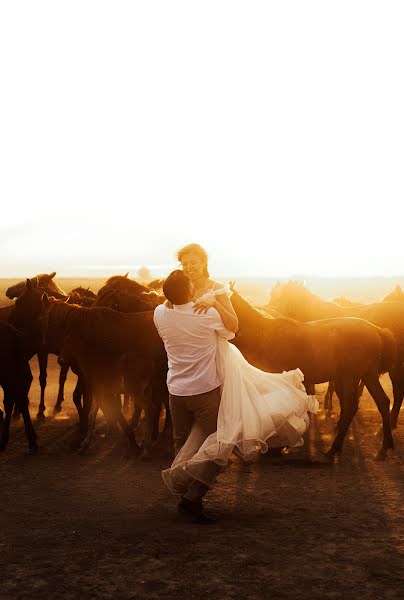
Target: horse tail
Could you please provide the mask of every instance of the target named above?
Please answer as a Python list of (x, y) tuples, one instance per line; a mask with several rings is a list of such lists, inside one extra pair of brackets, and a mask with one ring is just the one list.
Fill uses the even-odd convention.
[(389, 328), (380, 328), (379, 333), (382, 344), (380, 361), (379, 370), (380, 375), (385, 372), (390, 371), (397, 359), (397, 345), (396, 340)]

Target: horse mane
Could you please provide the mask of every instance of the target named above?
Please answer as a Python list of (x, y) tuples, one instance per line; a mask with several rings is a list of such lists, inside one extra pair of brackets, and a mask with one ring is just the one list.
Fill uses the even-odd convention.
[(53, 321), (60, 329), (60, 333), (64, 335), (72, 333), (79, 333), (80, 340), (89, 343), (94, 344), (114, 341), (114, 336), (117, 333), (116, 326), (132, 319), (141, 319), (146, 314), (152, 314), (152, 311), (145, 311), (133, 313), (123, 313), (108, 307), (102, 306), (98, 306), (86, 307), (75, 304), (69, 304), (62, 300), (49, 298), (49, 320), (53, 319)]
[(51, 296), (52, 292), (62, 296), (66, 296), (66, 292), (52, 279), (54, 278), (49, 278), (49, 274), (40, 274), (31, 279), (31, 281), (37, 279), (37, 286), (45, 291)]
[[(235, 290), (233, 290), (233, 294), (238, 303), (241, 304), (241, 310), (245, 312), (248, 318), (255, 322), (256, 320), (260, 325), (265, 324), (270, 324), (272, 328), (275, 324), (281, 327), (288, 325), (298, 327), (299, 323), (294, 319), (287, 317), (283, 316), (279, 317), (273, 317), (258, 308), (255, 307), (251, 304)], [(238, 311), (235, 312), (239, 315)]]
[(107, 291), (114, 290), (130, 292), (134, 294), (140, 294), (143, 292), (148, 292), (151, 290), (147, 287), (134, 280), (129, 279), (125, 276), (120, 275), (116, 275), (109, 278), (104, 285), (100, 288), (98, 292), (98, 296), (102, 295)]

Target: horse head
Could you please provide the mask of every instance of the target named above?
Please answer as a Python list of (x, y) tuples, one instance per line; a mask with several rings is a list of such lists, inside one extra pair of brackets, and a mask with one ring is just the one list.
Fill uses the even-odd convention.
[(25, 283), (25, 288), (21, 294), (17, 297), (13, 311), (13, 322), (17, 328), (29, 329), (37, 323), (42, 314), (43, 308), (43, 301), (44, 291), (38, 287), (37, 283), (32, 281), (31, 279), (27, 279)]
[(269, 304), (285, 316), (302, 321), (307, 320), (308, 312), (312, 302), (315, 297), (306, 287), (303, 281), (291, 280), (283, 283), (277, 282), (271, 292), (269, 300)]
[(24, 280), (10, 287), (6, 291), (6, 296), (10, 299), (18, 298), (25, 290), (28, 281), (30, 281), (31, 285), (47, 292), (49, 296), (52, 296), (58, 298), (65, 298), (65, 293), (53, 280), (57, 272), (53, 272), (49, 274), (39, 274), (30, 279)]

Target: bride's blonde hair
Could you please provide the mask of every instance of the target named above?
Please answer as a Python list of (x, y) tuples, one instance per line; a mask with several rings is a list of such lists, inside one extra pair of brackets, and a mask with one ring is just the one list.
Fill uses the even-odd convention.
[(197, 255), (200, 259), (203, 264), (204, 268), (204, 275), (209, 278), (208, 265), (208, 256), (206, 252), (200, 245), (195, 243), (191, 243), (180, 249), (177, 253), (177, 258), (179, 262), (183, 262), (182, 261), (185, 255), (193, 253)]

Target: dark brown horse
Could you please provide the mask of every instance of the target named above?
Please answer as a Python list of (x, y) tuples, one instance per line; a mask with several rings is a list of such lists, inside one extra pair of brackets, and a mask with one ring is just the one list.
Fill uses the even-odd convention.
[[(70, 304), (75, 304), (81, 306), (89, 307), (93, 305), (97, 295), (88, 289), (81, 286), (76, 288), (75, 288), (69, 292), (66, 302)], [(62, 409), (62, 404), (64, 401), (64, 389), (69, 369), (69, 365), (65, 362), (59, 361), (60, 365), (59, 386), (57, 399), (53, 409), (53, 413), (56, 414), (60, 413)], [(73, 395), (73, 401), (77, 407), (77, 401), (81, 402), (82, 391), (80, 386), (80, 382), (78, 380)], [(51, 296), (51, 293), (46, 295)]]
[(234, 290), (231, 300), (239, 320), (240, 329), (235, 342), (247, 359), (258, 368), (270, 372), (278, 372), (300, 368), (304, 374), (305, 382), (313, 384), (334, 380), (341, 404), (341, 414), (338, 433), (328, 453), (329, 458), (341, 451), (344, 438), (358, 407), (358, 398), (357, 393), (359, 382), (363, 380), (377, 406), (383, 421), (383, 444), (376, 457), (383, 459), (389, 449), (394, 448), (390, 421), (389, 400), (379, 381), (380, 374), (391, 369), (396, 359), (396, 344), (391, 332), (377, 327), (364, 320), (356, 318), (335, 318), (303, 323), (287, 318), (280, 319), (266, 318)]
[(11, 417), (14, 406), (19, 409), (24, 419), (25, 431), (29, 446), (30, 454), (37, 452), (36, 434), (31, 422), (28, 405), (28, 393), (32, 380), (32, 376), (28, 360), (30, 352), (26, 345), (26, 341), (10, 323), (0, 323), (0, 385), (3, 389), (4, 398), (5, 418), (0, 408), (0, 450), (4, 450), (9, 440), (9, 434)]
[(276, 286), (272, 289), (270, 301), (286, 316), (304, 322), (339, 316), (349, 316), (364, 319), (381, 328), (388, 328), (393, 334), (396, 340), (397, 348), (397, 360), (389, 372), (393, 387), (394, 401), (391, 413), (392, 428), (396, 428), (399, 413), (404, 396), (404, 303), (387, 301), (356, 306), (340, 306), (332, 302), (325, 301), (311, 292), (302, 283), (290, 281)]
[[(157, 392), (155, 388), (156, 374), (160, 372), (160, 362), (165, 359), (164, 347), (153, 323), (153, 311), (131, 314), (125, 314), (103, 307), (86, 308), (68, 304), (62, 301), (50, 299), (27, 281), (27, 290), (16, 300), (16, 320), (21, 327), (30, 328), (34, 333), (40, 331), (43, 341), (58, 340), (62, 345), (60, 356), (81, 376), (86, 392), (82, 409), (78, 408), (83, 440), (81, 446), (81, 452), (89, 446), (99, 405), (110, 418), (115, 419), (125, 432), (132, 446), (138, 448), (133, 433), (122, 414), (120, 402), (115, 402), (115, 393), (119, 386), (120, 378), (124, 373), (132, 391), (137, 395), (141, 389), (148, 398), (148, 405), (160, 408), (162, 399), (157, 397)], [(144, 454), (149, 457), (152, 440), (151, 435), (152, 428), (148, 426), (144, 442)], [(122, 356), (130, 356), (131, 373), (127, 373), (122, 360)], [(155, 415), (149, 410), (149, 417), (154, 423)]]
[[(38, 287), (44, 290), (50, 296), (56, 298), (65, 299), (67, 294), (58, 286), (54, 280), (57, 272), (53, 272), (49, 274), (41, 274), (31, 278), (31, 282)], [(6, 295), (10, 300), (18, 298), (25, 290), (26, 286), (26, 279), (10, 287), (6, 290)]]
[(391, 301), (404, 302), (404, 293), (400, 285), (396, 285), (395, 289), (383, 298), (383, 301)]
[[(47, 371), (48, 353), (53, 351), (41, 346), (38, 350), (37, 354), (39, 367), (39, 380), (41, 391), (39, 409), (38, 407), (37, 419), (42, 421), (45, 417), (45, 392), (47, 381)], [(50, 296), (62, 299), (67, 299), (65, 292), (55, 283), (54, 278), (57, 272), (53, 272), (49, 274), (40, 274), (30, 279), (31, 283), (45, 292)], [(26, 279), (6, 289), (6, 294), (9, 299), (17, 298), (23, 293), (26, 288)], [(0, 309), (0, 321), (10, 321), (13, 307), (8, 306)], [(62, 370), (59, 381), (59, 391), (58, 398), (63, 395), (63, 387), (66, 375)], [(19, 416), (18, 409), (15, 414)]]
[[(54, 279), (56, 272), (48, 274), (43, 274), (37, 275), (30, 279), (31, 284), (45, 292), (51, 297), (66, 300), (67, 302), (87, 306), (92, 305), (96, 296), (89, 288), (78, 287), (74, 289), (67, 295), (61, 287), (57, 285)], [(39, 378), (41, 391), (40, 402), (37, 415), (37, 420), (43, 420), (45, 417), (45, 392), (47, 381), (47, 372), (48, 354), (53, 353), (58, 354), (59, 349), (54, 344), (48, 348), (41, 345), (37, 353), (40, 373)], [(52, 413), (56, 414), (60, 412), (64, 398), (64, 388), (69, 368), (68, 364), (62, 364), (60, 370), (58, 396)], [(6, 289), (6, 296), (11, 299), (17, 298), (26, 290), (26, 279)], [(9, 320), (12, 310), (12, 306), (0, 309), (0, 320)], [(20, 416), (16, 406), (15, 416)]]
[[(135, 281), (129, 279), (125, 276), (114, 276), (107, 281), (100, 291), (95, 301), (94, 306), (105, 306), (124, 313), (130, 313), (148, 311), (154, 310), (156, 306), (165, 300), (164, 295), (151, 290), (147, 287)], [(168, 400), (168, 392), (166, 382), (167, 365), (162, 363), (162, 371), (159, 377), (161, 388), (161, 394), (165, 407), (165, 419), (163, 433), (170, 435), (172, 426)], [(148, 409), (148, 402), (141, 394), (137, 402), (135, 398), (133, 415), (131, 423), (133, 428), (136, 429), (143, 409), (146, 413)], [(126, 391), (124, 398), (124, 411), (128, 410), (129, 401), (128, 386), (124, 377), (124, 387)], [(158, 418), (153, 427), (153, 439), (158, 436)], [(131, 367), (129, 363), (126, 366), (126, 373), (131, 373)], [(126, 362), (131, 361), (132, 357), (127, 357)], [(147, 415), (145, 420), (149, 422)]]
[[(81, 306), (88, 306), (88, 307), (93, 305), (96, 298), (96, 294), (89, 289), (89, 287), (85, 288), (81, 286), (79, 286), (70, 291), (68, 294), (69, 299), (68, 302), (72, 304), (77, 304)], [(52, 294), (48, 294), (49, 297)]]

